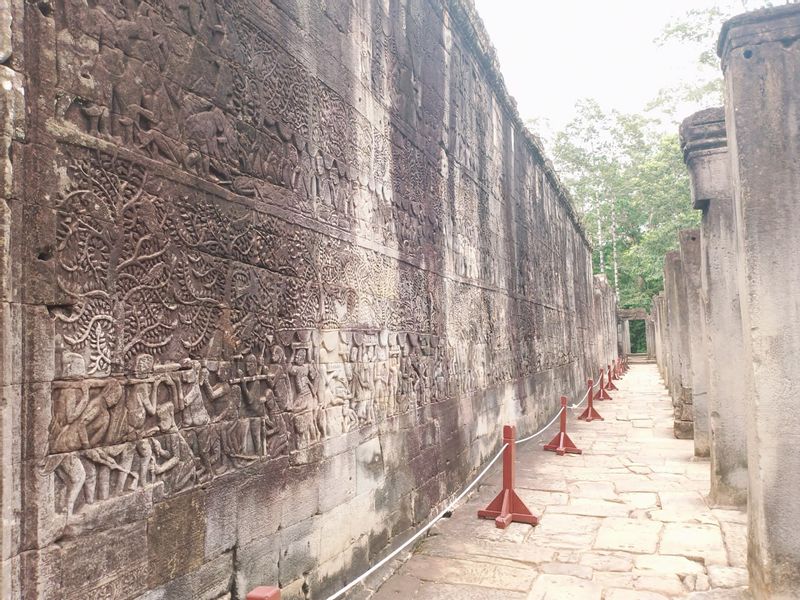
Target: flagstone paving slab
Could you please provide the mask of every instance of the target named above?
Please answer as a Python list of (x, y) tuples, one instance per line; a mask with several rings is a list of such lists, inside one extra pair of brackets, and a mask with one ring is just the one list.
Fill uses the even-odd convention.
[(447, 600), (654, 600), (689, 598), (696, 600), (749, 600), (746, 584), (746, 513), (735, 509), (708, 506), (709, 462), (694, 457), (692, 440), (676, 440), (672, 434), (672, 404), (653, 364), (638, 364), (618, 382), (619, 392), (612, 392), (613, 400), (595, 403), (605, 421), (578, 422), (574, 413), (568, 417), (568, 432), (584, 454), (561, 456), (542, 451), (542, 445), (553, 437), (556, 427), (517, 448), (516, 482), (519, 495), (540, 519), (538, 527), (515, 523), (498, 530), (492, 520), (477, 520), (476, 511), (489, 503), (498, 492), (503, 477), (500, 464), (493, 468), (471, 497), (431, 529), (431, 534), (418, 543), (411, 558), (381, 584), (372, 600), (406, 599)]

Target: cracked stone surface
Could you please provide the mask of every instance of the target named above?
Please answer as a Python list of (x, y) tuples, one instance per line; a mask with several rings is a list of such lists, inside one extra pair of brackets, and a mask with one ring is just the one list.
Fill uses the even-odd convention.
[(492, 520), (479, 520), (475, 514), (491, 500), (500, 488), (502, 472), (499, 464), (484, 478), (477, 491), (448, 518), (438, 522), (412, 555), (372, 596), (373, 600), (416, 598), (429, 600), (503, 598), (533, 600), (639, 600), (683, 598), (750, 598), (744, 566), (746, 517), (743, 511), (708, 505), (709, 461), (695, 458), (692, 440), (677, 440), (672, 435), (673, 407), (654, 364), (634, 364), (612, 393), (613, 400), (594, 403), (605, 421), (580, 422), (574, 410), (568, 421), (568, 433), (584, 454), (560, 456), (541, 450), (556, 428), (517, 448), (517, 492), (541, 521), (537, 527), (514, 523), (505, 530), (496, 529)]

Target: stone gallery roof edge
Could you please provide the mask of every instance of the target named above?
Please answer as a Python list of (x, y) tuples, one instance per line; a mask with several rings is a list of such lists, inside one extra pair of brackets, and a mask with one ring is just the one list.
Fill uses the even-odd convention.
[(689, 160), (692, 153), (710, 149), (727, 147), (727, 140), (724, 107), (712, 107), (694, 113), (682, 121), (679, 128), (680, 142), (685, 161)]
[(492, 84), (495, 92), (507, 110), (518, 131), (535, 155), (541, 159), (546, 174), (558, 192), (559, 200), (585, 243), (591, 250), (592, 246), (588, 239), (582, 222), (575, 210), (571, 194), (561, 180), (556, 171), (551, 160), (547, 157), (539, 138), (525, 126), (520, 116), (516, 101), (506, 87), (495, 48), (482, 20), (475, 7), (474, 0), (447, 0), (448, 9), (454, 24), (465, 33), (465, 41), (473, 43), (475, 54), (486, 71), (487, 77)]
[[(726, 57), (731, 50), (746, 44), (754, 44), (782, 39), (800, 37), (800, 4), (789, 4), (776, 7), (766, 8), (744, 13), (731, 18), (722, 25), (717, 44), (717, 54), (722, 60), (724, 65)], [(753, 27), (739, 38), (734, 39), (732, 31), (742, 27)]]

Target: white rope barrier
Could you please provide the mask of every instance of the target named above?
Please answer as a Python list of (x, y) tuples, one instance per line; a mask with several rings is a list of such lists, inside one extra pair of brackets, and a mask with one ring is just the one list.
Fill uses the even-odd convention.
[(598, 382), (593, 384), (592, 388), (587, 390), (580, 402), (576, 404), (570, 405), (570, 408), (573, 409), (580, 407), (586, 400), (588, 398), (589, 392), (594, 390), (599, 384), (599, 380)]
[[(404, 550), (428, 531), (448, 513), (452, 511), (458, 503), (469, 493), (486, 474), (502, 455), (508, 444), (504, 444), (497, 453), (484, 468), (460, 494), (442, 511), (409, 539), (372, 567), (337, 592), (330, 596), (325, 600), (335, 600), (341, 597), (393, 559)], [(533, 434), (515, 441), (515, 444), (520, 444), (540, 436), (559, 418), (564, 408), (562, 407), (546, 425)], [(591, 390), (587, 390), (580, 402), (569, 407), (573, 409), (578, 407), (585, 402)], [(592, 388), (596, 387), (596, 383)]]
[(442, 511), (424, 527), (399, 547), (380, 561), (374, 566), (340, 590), (326, 599), (329, 600), (334, 600), (341, 597), (347, 592), (360, 583), (394, 558), (411, 544), (424, 534), (437, 522), (445, 515), (453, 510), (457, 503), (466, 496), (485, 475), (489, 470), (502, 455), (508, 444), (504, 444), (498, 452), (472, 482)]
[(515, 441), (517, 445), (535, 438), (545, 432), (559, 417), (564, 409), (562, 406), (556, 414), (545, 426), (535, 433), (528, 436), (524, 438)]

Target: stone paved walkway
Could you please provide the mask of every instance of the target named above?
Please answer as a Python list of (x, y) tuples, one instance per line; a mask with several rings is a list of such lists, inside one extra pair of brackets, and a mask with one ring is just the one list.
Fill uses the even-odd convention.
[(513, 523), (507, 530), (496, 529), (492, 521), (476, 519), (476, 511), (488, 503), (500, 489), (500, 467), (496, 467), (474, 495), (449, 518), (439, 522), (406, 563), (373, 594), (373, 600), (417, 598), (428, 600), (658, 600), (666, 598), (745, 599), (747, 595), (745, 512), (709, 507), (705, 499), (709, 486), (709, 462), (693, 458), (693, 441), (675, 440), (672, 434), (672, 406), (654, 364), (633, 365), (612, 400), (595, 404), (605, 421), (582, 423), (571, 414), (567, 430), (584, 455), (559, 456), (541, 449), (552, 433), (518, 447), (517, 492), (541, 521), (537, 527)]

